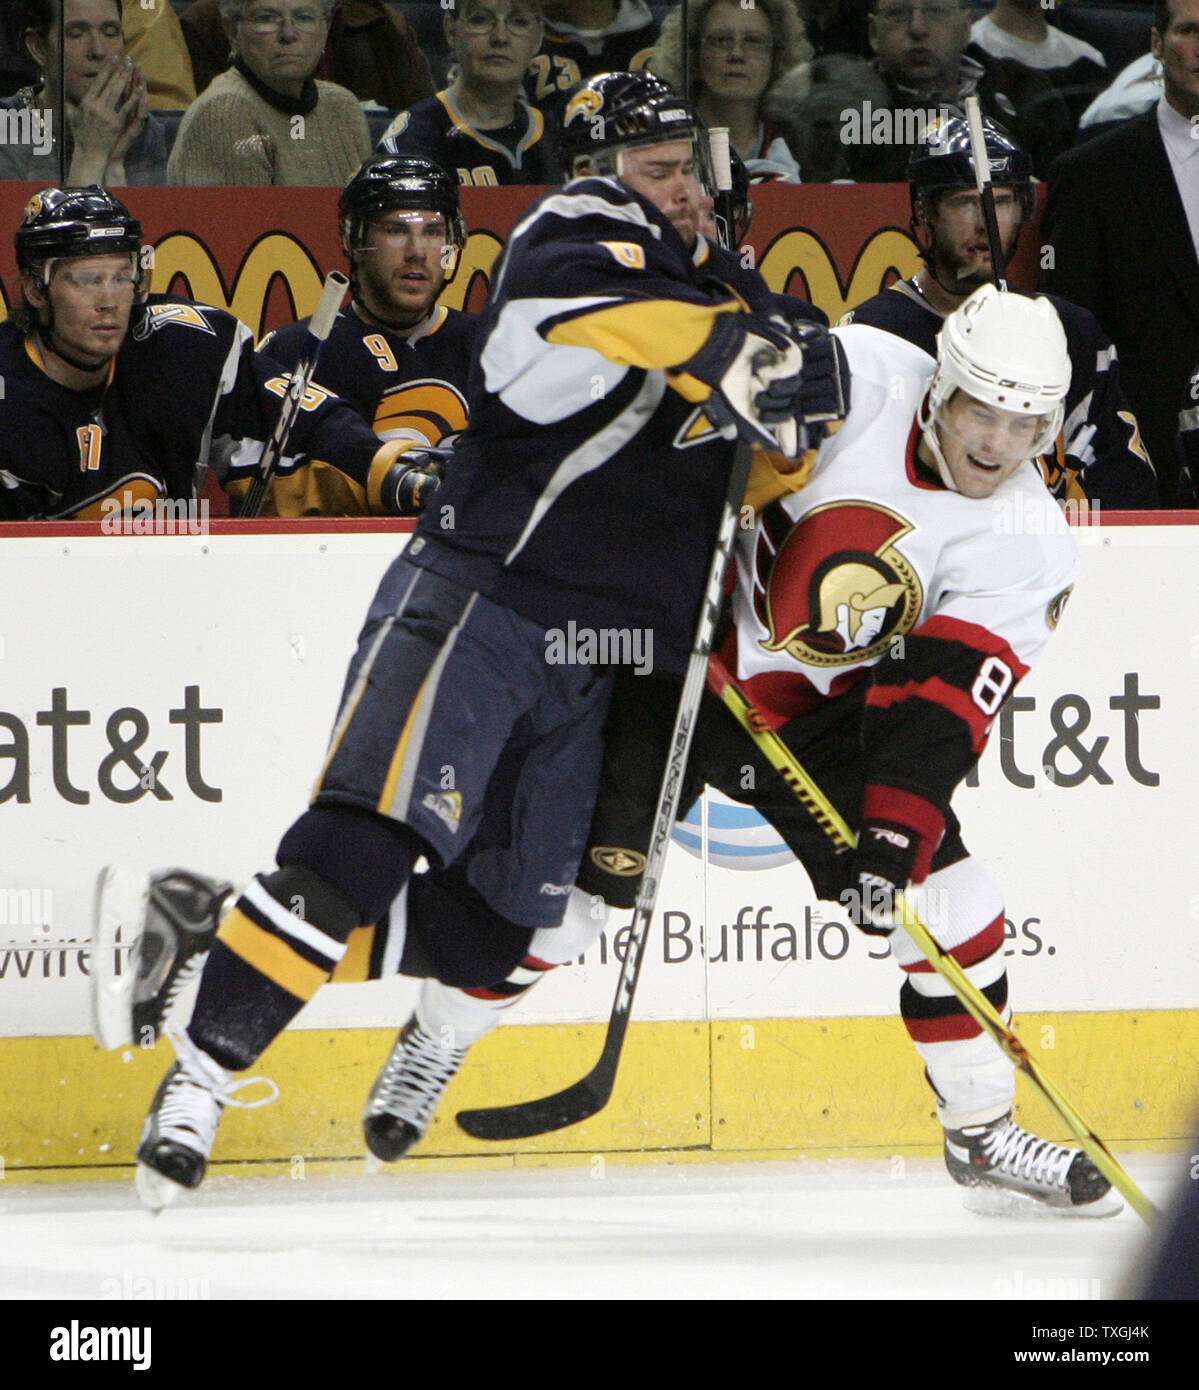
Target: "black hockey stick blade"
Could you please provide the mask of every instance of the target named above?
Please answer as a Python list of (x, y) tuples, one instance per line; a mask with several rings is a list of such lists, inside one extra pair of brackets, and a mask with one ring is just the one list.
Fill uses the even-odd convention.
[(557, 1094), (507, 1107), (461, 1111), (455, 1119), (462, 1130), (475, 1139), (487, 1141), (515, 1141), (573, 1126), (595, 1115), (605, 1107), (610, 1097), (614, 1075), (600, 1076), (598, 1066), (592, 1073)]
[(619, 1030), (614, 1038), (611, 1027), (599, 1060), (590, 1073), (563, 1090), (552, 1095), (507, 1106), (460, 1111), (455, 1118), (459, 1127), (471, 1137), (486, 1141), (507, 1141), (523, 1139), (573, 1126), (599, 1113), (608, 1103), (614, 1086), (627, 1016), (616, 1021)]

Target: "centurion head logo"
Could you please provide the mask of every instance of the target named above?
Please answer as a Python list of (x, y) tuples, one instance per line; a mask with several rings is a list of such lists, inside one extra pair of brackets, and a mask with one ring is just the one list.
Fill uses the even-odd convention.
[(787, 530), (779, 527), (782, 509), (774, 509), (759, 535), (756, 598), (759, 617), (769, 636), (761, 644), (768, 651), (784, 650), (801, 663), (822, 666), (855, 665), (881, 655), (895, 638), (910, 631), (924, 604), (922, 586), (914, 569), (896, 547), (898, 541), (912, 530), (911, 524), (890, 509), (874, 504), (852, 501), (830, 503), (815, 509)]

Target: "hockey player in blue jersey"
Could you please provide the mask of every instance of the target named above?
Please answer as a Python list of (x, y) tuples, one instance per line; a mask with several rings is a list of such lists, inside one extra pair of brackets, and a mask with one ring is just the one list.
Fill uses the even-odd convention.
[[(358, 409), (380, 438), (410, 440), (417, 450), (450, 450), (467, 422), (466, 389), (479, 317), (438, 304), (439, 297), (454, 273), (467, 236), (454, 175), (429, 160), (410, 156), (376, 155), (366, 161), (342, 191), (338, 209), (339, 233), (349, 264), (351, 302), (336, 318), (320, 358), (315, 380)], [(282, 478), (272, 491), (270, 508), (280, 514), (364, 515), (380, 503), (335, 470), (310, 468), (294, 478)], [(260, 351), (290, 372), (304, 348), (308, 319), (277, 330), (262, 343)], [(434, 452), (427, 473), (436, 474), (442, 454)], [(405, 486), (426, 485), (424, 476), (413, 473)], [(409, 494), (396, 502), (413, 503)]]
[[(975, 181), (967, 121), (954, 116), (933, 127), (913, 153), (908, 166), (913, 231), (921, 241), (924, 266), (910, 279), (902, 280), (852, 310), (843, 321), (875, 325), (906, 339), (936, 358), (936, 338), (945, 317), (992, 276), (991, 257)], [(1072, 366), (1072, 379), (1061, 437), (1040, 462), (1049, 488), (1060, 501), (1111, 508), (1155, 508), (1158, 504), (1156, 478), (1133, 415), (1121, 388), (1116, 349), (1089, 310), (1049, 295), (1066, 331)], [(984, 118), (985, 138), (1005, 259), (1012, 259), (1022, 226), (1034, 218), (1035, 200), (1031, 159), (999, 126)]]
[[(312, 804), (282, 837), (276, 870), (258, 876), (225, 915), (204, 967), (192, 1019), (153, 1103), (139, 1144), (139, 1191), (156, 1208), (202, 1180), (223, 1105), (247, 1069), (336, 968), (352, 931), (382, 920), (405, 886), (421, 901), (423, 970), (451, 987), (503, 981), (521, 965), (537, 931), (557, 927), (588, 834), (612, 672), (561, 652), (562, 633), (630, 632), (659, 673), (678, 673), (686, 661), (725, 492), (734, 436), (800, 456), (807, 442), (806, 419), (829, 417), (838, 357), (827, 334), (749, 312), (741, 299), (700, 282), (680, 229), (697, 226), (701, 201), (694, 115), (681, 99), (626, 74), (592, 82), (589, 116), (606, 135), (602, 177), (582, 179), (541, 199), (515, 227), (495, 272), (469, 391), (470, 419), (436, 503), (381, 583), (361, 637)], [(440, 872), (411, 874), (422, 856)]]
[[(222, 480), (232, 495), (245, 490), (273, 428), (288, 381), (276, 366), (255, 356), (250, 331), (228, 312), (177, 297), (146, 294), (140, 226), (124, 205), (102, 188), (43, 189), (29, 200), (14, 239), (22, 296), (0, 330), (0, 519), (95, 519), (143, 512), (161, 500), (186, 501), (196, 498), (208, 466), (224, 458)], [(300, 412), (281, 473), (295, 475), (322, 468), (363, 493), (374, 479), (379, 511), (388, 511), (383, 491), (396, 500), (399, 476), (409, 474), (409, 488), (419, 474), (400, 458), (413, 449), (409, 441), (381, 442), (352, 410), (327, 392), (312, 392), (312, 408)]]

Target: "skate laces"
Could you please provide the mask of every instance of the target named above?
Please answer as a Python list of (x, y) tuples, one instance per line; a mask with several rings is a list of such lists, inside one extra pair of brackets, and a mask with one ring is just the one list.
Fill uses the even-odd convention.
[(1074, 1151), (1040, 1138), (1009, 1120), (1006, 1128), (984, 1141), (984, 1149), (991, 1164), (1029, 1182), (1066, 1189), (1068, 1172), (1075, 1156)]
[[(254, 1109), (272, 1102), (279, 1096), (279, 1088), (273, 1080), (263, 1076), (237, 1079), (194, 1044), (183, 1030), (169, 1028), (165, 1031), (177, 1053), (175, 1074), (169, 1079), (157, 1112), (157, 1125), (160, 1137), (184, 1141), (198, 1140), (206, 1153), (210, 1150), (222, 1111), (227, 1105), (235, 1108)], [(270, 1087), (270, 1093), (256, 1100), (246, 1100), (239, 1097), (239, 1092), (260, 1082)]]
[(414, 1022), (402, 1030), (383, 1070), (377, 1080), (367, 1107), (367, 1117), (385, 1113), (407, 1120), (423, 1131), (447, 1086), (462, 1065), (467, 1049), (447, 1049)]

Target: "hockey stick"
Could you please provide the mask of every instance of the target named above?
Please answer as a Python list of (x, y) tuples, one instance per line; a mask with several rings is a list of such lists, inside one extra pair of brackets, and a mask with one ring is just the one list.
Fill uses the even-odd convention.
[[(1159, 1214), (1092, 1129), (1035, 1061), (1018, 1037), (950, 954), (941, 948), (901, 894), (895, 898), (896, 919), (937, 972), (946, 980), (967, 1012), (984, 1032), (990, 1035), (1019, 1070), (1025, 1073), (1078, 1141), (1083, 1150), (1141, 1218), (1151, 1225)], [(721, 700), (840, 851), (856, 848), (857, 836), (776, 732), (771, 730), (716, 656), (709, 662), (708, 688)]]
[(251, 485), (237, 513), (238, 518), (253, 518), (259, 515), (266, 499), (273, 475), (282, 457), (314, 372), (323, 346), (331, 330), (349, 283), (347, 276), (338, 271), (332, 271), (326, 279), (316, 308), (310, 320), (306, 339), (300, 356), (292, 373), (286, 396), (270, 438), (264, 447)]
[(972, 160), (986, 228), (994, 278), (999, 291), (1007, 292), (1006, 268), (996, 213), (993, 187), (990, 174), (990, 162), (986, 152), (985, 138), (980, 105), (977, 96), (966, 98), (965, 107), (970, 136)]
[[(722, 603), (724, 581), (750, 470), (752, 452), (749, 444), (737, 442), (729, 482), (696, 632), (671, 735), (669, 754), (658, 797), (652, 834), (603, 1047), (596, 1065), (582, 1080), (551, 1096), (507, 1106), (463, 1111), (456, 1114), (459, 1127), (476, 1139), (495, 1141), (522, 1139), (577, 1124), (604, 1109), (612, 1093), (657, 898), (661, 874), (676, 817), (686, 763), (706, 679), (708, 660)], [(713, 151), (718, 192), (732, 187), (725, 131), (723, 177), (717, 149)]]

